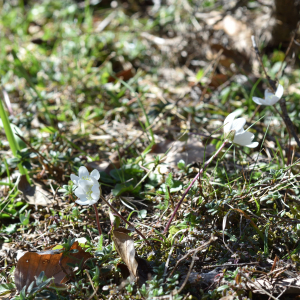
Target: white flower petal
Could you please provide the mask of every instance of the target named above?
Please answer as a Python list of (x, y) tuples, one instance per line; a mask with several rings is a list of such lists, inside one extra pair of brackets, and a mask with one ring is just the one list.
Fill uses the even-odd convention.
[(99, 186), (96, 186), (94, 185), (91, 190), (92, 192), (91, 194), (92, 198), (97, 199), (97, 201), (100, 197), (100, 192), (101, 194)]
[(233, 141), (233, 142), (242, 146), (247, 146), (245, 145), (251, 144), (252, 141), (254, 137), (254, 134), (250, 132), (245, 131), (243, 134), (237, 135), (235, 137)]
[(235, 132), (235, 135), (240, 135), (244, 133), (246, 131), (242, 128), (239, 129), (239, 130)]
[(74, 201), (80, 205), (90, 205), (89, 202), (91, 202), (86, 199), (88, 198), (79, 198), (81, 199), (76, 199), (78, 200)]
[(279, 101), (281, 99), (279, 98), (274, 95), (271, 95), (273, 96), (269, 98), (266, 105), (273, 105)]
[(79, 168), (79, 176), (80, 178), (85, 177), (89, 177), (89, 173), (86, 167), (82, 166)]
[(85, 244), (87, 241), (87, 239), (83, 237), (79, 238), (76, 238), (75, 241), (78, 241), (79, 244)]
[(231, 132), (234, 134), (233, 141), (232, 140), (232, 136), (228, 141), (228, 142), (232, 142), (236, 144), (253, 148), (257, 147), (258, 143), (259, 142), (251, 142), (254, 138), (254, 134), (250, 132), (244, 130), (243, 126), (247, 123), (245, 118), (239, 118), (235, 120), (235, 113), (232, 113), (228, 115), (224, 121), (224, 131), (225, 139), (227, 139), (228, 137), (229, 132)]
[(98, 170), (95, 169), (90, 173), (90, 177), (91, 176), (97, 180), (98, 181), (100, 177), (100, 174)]
[(79, 188), (75, 189), (74, 193), (78, 198), (82, 198), (81, 197), (86, 195), (86, 193), (82, 188), (78, 187)]
[[(87, 196), (86, 198), (86, 195), (81, 195), (81, 197), (78, 197), (80, 201), (88, 202), (87, 201), (89, 200)], [(78, 199), (77, 198), (77, 200), (78, 200)]]
[(92, 192), (91, 195), (92, 198), (98, 201), (100, 197), (100, 192)]
[(85, 200), (79, 199), (75, 201), (77, 203), (81, 205), (91, 205), (96, 204), (98, 200), (93, 200), (87, 199)]
[(259, 143), (257, 142), (253, 142), (250, 144), (245, 145), (250, 148), (256, 148), (257, 147)]
[(237, 132), (241, 130), (246, 123), (246, 119), (244, 118), (239, 118), (235, 120), (234, 120), (232, 124), (232, 130), (236, 130)]
[(269, 95), (274, 95), (269, 89), (268, 87), (265, 91), (264, 95), (266, 100), (267, 99), (271, 96)]
[(98, 202), (98, 198), (97, 200), (89, 200), (89, 205), (93, 205), (97, 203)]
[(257, 98), (259, 97), (254, 97), (252, 98), (254, 102), (260, 105), (267, 105), (265, 106), (273, 105), (278, 102), (283, 94), (283, 89), (282, 85), (279, 84), (277, 90), (275, 94), (273, 93), (268, 89), (265, 90), (265, 99)]
[(74, 174), (70, 174), (72, 175), (70, 177), (72, 181), (75, 185), (79, 185), (78, 184), (79, 177)]
[(79, 168), (79, 177), (73, 174), (72, 173), (71, 178), (73, 181), (77, 186), (74, 192), (75, 195), (79, 198), (75, 202), (81, 205), (92, 205), (98, 202), (99, 198), (100, 198), (101, 192), (100, 184), (98, 180), (100, 178), (100, 174), (98, 170), (93, 170), (90, 175), (86, 167), (83, 166)]
[(81, 193), (85, 193), (84, 189), (80, 188), (82, 187), (77, 187), (74, 192)]
[(95, 185), (100, 186), (99, 182), (97, 181), (99, 180), (97, 180), (93, 177), (88, 178), (91, 180), (92, 185)]
[(265, 105), (265, 100), (261, 98), (257, 97), (253, 97), (252, 100), (259, 105)]
[(98, 202), (100, 195), (96, 195), (92, 193), (91, 195), (91, 199), (94, 201)]
[(93, 185), (91, 189), (93, 191), (91, 192), (98, 193), (100, 194), (100, 187), (97, 185)]
[(82, 187), (83, 189), (87, 189), (91, 188), (92, 185), (93, 187), (93, 181), (86, 180), (82, 179), (80, 179), (78, 183), (78, 186)]
[(279, 83), (275, 94), (276, 98), (277, 97), (280, 99), (282, 97), (283, 93), (283, 86), (280, 84)]
[(224, 125), (223, 129), (224, 133), (229, 133), (232, 129), (232, 124), (236, 116), (236, 115), (234, 112), (230, 114), (225, 118), (223, 125), (224, 123)]

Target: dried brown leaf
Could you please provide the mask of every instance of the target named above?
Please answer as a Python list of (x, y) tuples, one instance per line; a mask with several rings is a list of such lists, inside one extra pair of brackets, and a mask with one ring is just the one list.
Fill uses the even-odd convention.
[[(86, 260), (93, 256), (89, 253), (85, 252), (79, 245), (77, 241), (72, 245), (70, 250), (77, 249), (79, 252), (72, 253), (68, 256), (63, 257), (63, 252), (60, 250), (49, 250), (38, 252), (26, 252), (19, 260), (16, 267), (15, 274), (15, 283), (19, 292), (25, 286), (27, 286), (39, 276), (42, 271), (44, 271), (47, 278), (54, 277), (53, 282), (55, 284), (61, 284), (65, 283), (68, 279), (68, 275), (71, 275), (72, 271), (68, 264), (78, 264), (81, 269)], [(62, 270), (61, 265), (63, 268)]]
[(135, 258), (135, 254), (134, 241), (131, 236), (127, 235), (132, 231), (130, 231), (124, 228), (118, 228), (113, 231), (113, 238), (115, 245), (117, 251), (120, 256), (127, 266), (131, 274), (135, 277), (137, 277), (137, 272), (138, 264)]
[[(134, 245), (134, 241), (132, 237), (128, 235), (131, 231), (124, 228), (119, 227), (113, 231), (113, 239), (117, 251), (120, 256), (125, 263), (128, 269), (131, 279), (137, 281), (139, 285), (141, 285), (148, 280), (151, 275), (151, 269), (147, 261), (137, 255), (136, 254)], [(126, 274), (128, 275), (127, 271), (123, 268), (122, 274)]]
[(40, 185), (36, 183), (32, 186), (29, 184), (25, 175), (22, 175), (20, 181), (18, 185), (18, 189), (22, 192), (24, 197), (27, 202), (28, 203), (34, 205), (48, 206), (53, 204), (54, 202), (52, 199), (53, 197), (54, 196), (44, 189), (43, 189), (42, 185)]

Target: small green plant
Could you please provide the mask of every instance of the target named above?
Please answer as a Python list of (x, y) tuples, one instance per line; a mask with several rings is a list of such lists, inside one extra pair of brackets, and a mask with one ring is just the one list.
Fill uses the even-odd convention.
[(25, 226), (29, 224), (30, 214), (31, 210), (28, 211), (24, 214), (21, 213), (19, 217), (20, 219), (21, 224)]
[(180, 160), (177, 164), (177, 167), (184, 173), (188, 173), (188, 171), (189, 169), (184, 160)]
[(38, 277), (37, 276), (36, 281), (33, 281), (28, 287), (26, 286), (21, 290), (19, 295), (13, 298), (13, 300), (29, 300), (33, 299), (37, 300), (48, 299), (52, 300), (61, 299), (69, 299), (61, 296), (57, 295), (55, 286), (50, 287), (49, 285), (51, 284), (52, 278), (46, 278), (44, 271), (42, 271)]
[(138, 289), (137, 294), (142, 296), (143, 297), (148, 300), (154, 299), (153, 297), (165, 296), (165, 297), (169, 295), (174, 299), (179, 300), (183, 297), (177, 294), (176, 293), (176, 288), (179, 282), (178, 280), (179, 276), (178, 273), (171, 278), (168, 278), (165, 284), (163, 279), (158, 277), (157, 275), (153, 277), (153, 279), (146, 282), (146, 284), (143, 284), (141, 288)]

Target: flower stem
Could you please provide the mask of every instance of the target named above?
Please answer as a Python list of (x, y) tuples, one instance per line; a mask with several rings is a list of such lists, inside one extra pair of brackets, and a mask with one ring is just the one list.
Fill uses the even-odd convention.
[(97, 226), (98, 228), (99, 236), (103, 235), (102, 234), (102, 232), (100, 224), (98, 212), (97, 206), (98, 205), (94, 204), (93, 205), (95, 211), (96, 219)]
[(223, 143), (213, 156), (206, 162), (205, 163), (203, 167), (197, 174), (188, 187), (182, 196), (180, 200), (175, 208), (173, 213), (170, 218), (164, 230), (163, 234), (165, 234), (168, 230), (173, 219), (177, 213), (177, 212), (185, 197), (188, 193), (191, 188), (198, 178), (208, 166), (213, 159), (217, 156), (226, 144), (227, 142), (227, 140), (226, 139)]
[(122, 217), (112, 205), (101, 195), (101, 199), (106, 203), (117, 216), (121, 218), (124, 222), (130, 226), (132, 226), (135, 230), (145, 241), (150, 247), (152, 247), (148, 240), (146, 238), (139, 230), (123, 217)]

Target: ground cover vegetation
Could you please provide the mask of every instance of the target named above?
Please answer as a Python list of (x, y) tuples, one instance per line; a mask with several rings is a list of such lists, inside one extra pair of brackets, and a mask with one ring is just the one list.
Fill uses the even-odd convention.
[[(287, 1), (283, 9), (279, 1), (216, 1), (212, 0), (122, 1), (70, 0), (2, 1), (0, 5), (0, 73), (1, 79), (0, 108), (1, 126), (0, 137), (0, 297), (6, 299), (295, 299), (300, 292), (299, 271), (300, 232), (299, 171), (300, 98), (299, 87), (299, 26), (294, 21), (297, 1)], [(272, 21), (280, 9), (290, 15), (280, 14), (281, 23)]]

